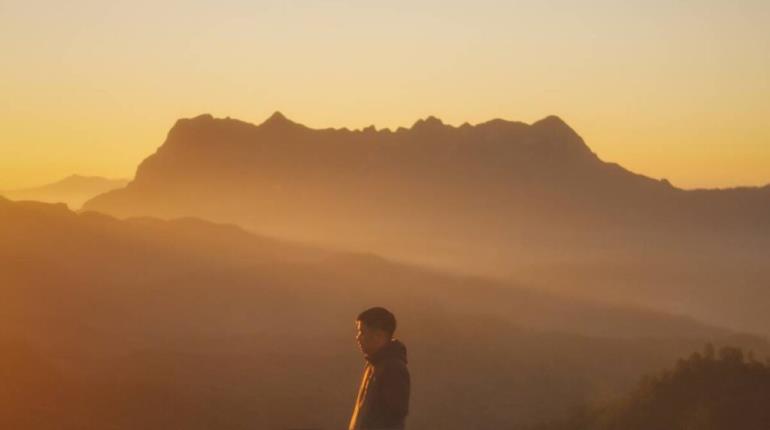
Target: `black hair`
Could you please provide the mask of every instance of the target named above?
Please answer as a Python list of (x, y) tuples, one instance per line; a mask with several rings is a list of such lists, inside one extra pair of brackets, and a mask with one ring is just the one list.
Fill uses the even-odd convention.
[(391, 338), (396, 329), (396, 320), (394, 315), (386, 309), (382, 307), (373, 307), (361, 312), (356, 319), (370, 328), (380, 329), (388, 333)]

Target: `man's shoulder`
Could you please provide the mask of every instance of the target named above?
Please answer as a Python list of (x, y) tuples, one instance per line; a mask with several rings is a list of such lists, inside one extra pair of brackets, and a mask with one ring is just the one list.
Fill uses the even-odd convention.
[(403, 360), (395, 357), (393, 358), (386, 358), (376, 364), (375, 368), (375, 372), (379, 374), (386, 374), (390, 375), (395, 374), (409, 374), (407, 363)]

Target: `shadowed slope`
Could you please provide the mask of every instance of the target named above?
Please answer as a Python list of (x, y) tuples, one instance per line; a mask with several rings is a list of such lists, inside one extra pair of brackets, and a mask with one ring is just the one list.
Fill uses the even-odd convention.
[(766, 406), (770, 401), (770, 359), (758, 362), (750, 353), (748, 360), (741, 349), (729, 347), (720, 348), (718, 355), (709, 344), (703, 354), (694, 353), (687, 359), (679, 359), (675, 368), (654, 376), (646, 376), (636, 389), (623, 398), (599, 407), (587, 407), (570, 419), (560, 423), (535, 427), (531, 430), (556, 430), (671, 429), (677, 428), (707, 430), (764, 430), (770, 427), (770, 411)]
[[(375, 303), (393, 309), (399, 317), (399, 336), (407, 344), (416, 382), (410, 424), (417, 428), (436, 426), (450, 430), (479, 425), (495, 428), (557, 416), (585, 399), (605, 396), (627, 386), (639, 373), (656, 368), (707, 340), (731, 337), (729, 332), (686, 319), (644, 310), (615, 307), (561, 297), (477, 278), (452, 276), (394, 263), (372, 255), (334, 253), (248, 234), (239, 228), (191, 219), (174, 220), (134, 219), (122, 221), (95, 213), (74, 214), (62, 205), (0, 201), (0, 304), (0, 347), (39, 359), (8, 362), (23, 395), (34, 400), (22, 405), (1, 403), (3, 419), (30, 429), (77, 428), (218, 428), (222, 429), (311, 427), (340, 428), (348, 419), (361, 364), (353, 343), (353, 317), (362, 309)], [(35, 422), (23, 421), (34, 410), (45, 410), (46, 419)], [(740, 343), (764, 345), (760, 340), (742, 337)], [(457, 405), (448, 412), (445, 404)]]

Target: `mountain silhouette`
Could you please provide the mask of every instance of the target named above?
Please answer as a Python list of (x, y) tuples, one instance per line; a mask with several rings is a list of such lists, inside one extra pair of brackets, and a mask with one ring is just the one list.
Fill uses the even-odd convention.
[(416, 121), (410, 129), (312, 129), (292, 121), (277, 112), (260, 125), (206, 115), (178, 120), (160, 148), (139, 165), (134, 180), (122, 189), (107, 192), (87, 202), (84, 208), (121, 217), (150, 215), (165, 218), (189, 216), (237, 224), (258, 233), (348, 250), (372, 252), (401, 260), (463, 272), (523, 279), (550, 288), (602, 299), (648, 305), (739, 329), (768, 333), (770, 318), (757, 304), (770, 299), (770, 291), (759, 287), (770, 281), (766, 256), (770, 246), (770, 187), (715, 190), (683, 190), (601, 160), (566, 122), (553, 115), (531, 124), (495, 119), (475, 125), (450, 126), (433, 116)]
[(49, 184), (37, 187), (4, 191), (0, 191), (1, 195), (13, 200), (32, 200), (53, 203), (62, 202), (73, 208), (79, 208), (88, 200), (98, 195), (111, 190), (125, 187), (129, 181), (122, 179), (108, 179), (99, 177), (76, 175), (71, 175), (59, 181)]
[(92, 212), (74, 213), (61, 204), (0, 200), (0, 303), (0, 341), (3, 382), (0, 394), (0, 424), (8, 428), (43, 429), (76, 428), (153, 429), (340, 428), (347, 422), (361, 364), (354, 342), (354, 315), (375, 302), (390, 307), (399, 317), (398, 335), (410, 345), (410, 367), (420, 379), (410, 423), (421, 429), (435, 423), (448, 430), (473, 427), (502, 428), (559, 417), (597, 392), (614, 393), (625, 391), (639, 374), (654, 370), (708, 341), (737, 343), (758, 351), (770, 349), (764, 341), (676, 316), (648, 310), (605, 305), (480, 278), (447, 274), (393, 262), (375, 255), (335, 252), (251, 234), (238, 227), (189, 218), (166, 221), (149, 218), (118, 219)]

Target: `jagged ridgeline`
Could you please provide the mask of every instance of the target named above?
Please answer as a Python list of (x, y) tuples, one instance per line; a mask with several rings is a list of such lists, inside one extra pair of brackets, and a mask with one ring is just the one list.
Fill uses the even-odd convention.
[(190, 216), (237, 224), (263, 234), (340, 248), (368, 252), (456, 271), (508, 277), (588, 297), (654, 306), (743, 330), (768, 333), (770, 318), (763, 305), (770, 297), (770, 263), (770, 187), (689, 191), (631, 172), (614, 163), (603, 162), (569, 126), (555, 115), (530, 124), (497, 119), (474, 125), (450, 126), (433, 117), (418, 121), (409, 129), (311, 129), (276, 113), (260, 125), (205, 115), (177, 121), (162, 146), (139, 165), (134, 180), (125, 188), (103, 194), (86, 203), (85, 208), (118, 216), (150, 215), (166, 218)]

